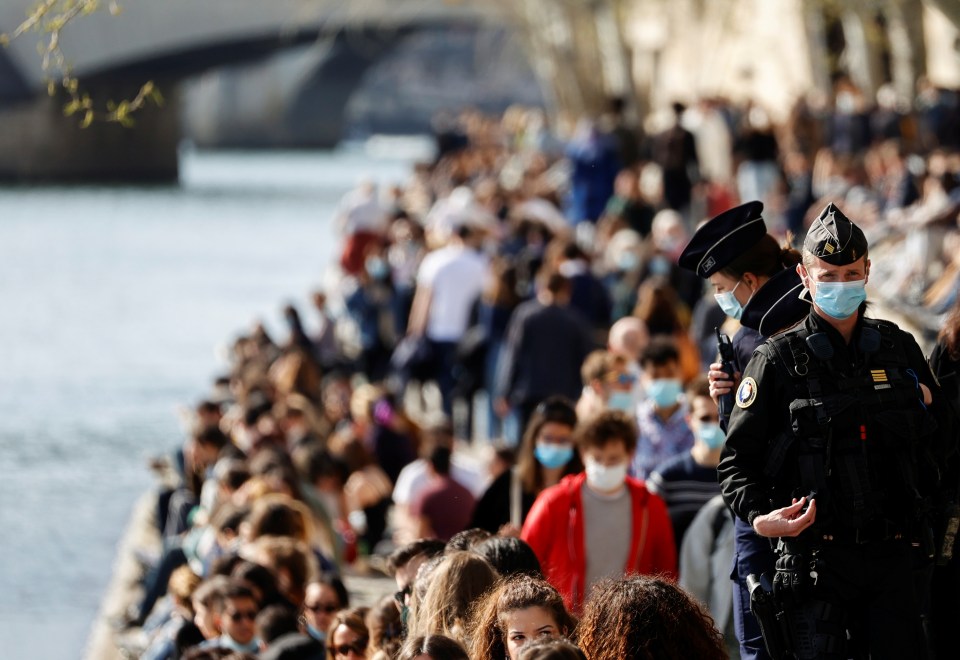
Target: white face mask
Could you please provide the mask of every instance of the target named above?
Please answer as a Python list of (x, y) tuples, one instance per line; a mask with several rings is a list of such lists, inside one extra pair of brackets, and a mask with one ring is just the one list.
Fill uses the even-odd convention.
[(616, 490), (624, 484), (627, 475), (628, 467), (627, 462), (611, 466), (605, 466), (598, 463), (590, 457), (586, 457), (585, 462), (586, 479), (588, 486), (597, 491), (602, 492), (608, 492)]

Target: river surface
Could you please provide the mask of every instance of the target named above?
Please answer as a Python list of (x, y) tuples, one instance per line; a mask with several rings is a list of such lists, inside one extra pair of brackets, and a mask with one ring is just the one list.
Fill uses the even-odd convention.
[(146, 459), (174, 448), (184, 438), (177, 410), (207, 395), (212, 378), (224, 369), (216, 350), (260, 317), (280, 335), (280, 307), (286, 300), (297, 303), (308, 324), (312, 319), (306, 296), (320, 283), (335, 248), (331, 219), (340, 196), (365, 176), (385, 184), (406, 180), (412, 159), (426, 154), (426, 143), (404, 142), (399, 150), (348, 148), (328, 153), (183, 153), (179, 187), (44, 187), (0, 188), (0, 641), (4, 659), (79, 660), (110, 575), (117, 545), (135, 500), (154, 483)]

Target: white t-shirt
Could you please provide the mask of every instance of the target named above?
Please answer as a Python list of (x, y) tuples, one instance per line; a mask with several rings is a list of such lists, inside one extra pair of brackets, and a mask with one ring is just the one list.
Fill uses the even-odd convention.
[(430, 288), (431, 299), (425, 335), (433, 341), (458, 341), (467, 329), (471, 308), (485, 287), (488, 268), (487, 258), (475, 251), (458, 245), (444, 247), (426, 255), (421, 264), (417, 279), (418, 285)]
[[(427, 471), (428, 463), (426, 459), (418, 459), (403, 468), (398, 477), (393, 492), (393, 499), (396, 504), (403, 505), (410, 505), (429, 482)], [(469, 490), (477, 499), (483, 495), (488, 485), (488, 480), (484, 472), (476, 462), (454, 451), (451, 457), (451, 464), (450, 475), (452, 479)]]

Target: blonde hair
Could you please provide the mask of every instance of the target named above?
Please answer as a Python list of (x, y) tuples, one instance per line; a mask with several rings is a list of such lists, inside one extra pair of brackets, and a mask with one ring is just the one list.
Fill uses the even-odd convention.
[(440, 634), (445, 635), (467, 645), (466, 628), (472, 606), (493, 586), (497, 579), (497, 573), (488, 562), (479, 556), (470, 552), (459, 551), (446, 555), (433, 574), (423, 599), (415, 603), (415, 611), (410, 612), (412, 620), (409, 636)]

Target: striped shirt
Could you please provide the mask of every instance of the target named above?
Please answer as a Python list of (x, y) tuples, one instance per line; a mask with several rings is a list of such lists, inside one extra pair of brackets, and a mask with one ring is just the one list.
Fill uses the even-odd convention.
[(701, 466), (695, 462), (689, 451), (666, 460), (653, 471), (646, 482), (649, 489), (658, 495), (665, 501), (673, 527), (676, 545), (680, 548), (685, 532), (703, 505), (720, 492), (716, 468)]

